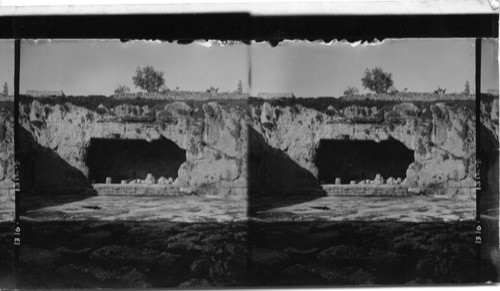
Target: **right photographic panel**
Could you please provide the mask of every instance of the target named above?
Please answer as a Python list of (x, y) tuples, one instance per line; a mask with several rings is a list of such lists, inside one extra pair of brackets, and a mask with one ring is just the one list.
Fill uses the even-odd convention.
[[(498, 281), (498, 40), (482, 39), (480, 96), (476, 96), (476, 39), (399, 39), (373, 43), (366, 43), (285, 41), (276, 46), (265, 43), (252, 43), (250, 90), (251, 123), (248, 130), (248, 198), (250, 267), (264, 285), (448, 284)], [(477, 210), (476, 173), (478, 154), (481, 158), (482, 195), (480, 199), (484, 242), (480, 245), (475, 242)], [(476, 110), (481, 110), (480, 148), (478, 152), (476, 138)], [(264, 258), (279, 253), (281, 258), (278, 270)], [(481, 108), (477, 107), (476, 98), (480, 100)]]

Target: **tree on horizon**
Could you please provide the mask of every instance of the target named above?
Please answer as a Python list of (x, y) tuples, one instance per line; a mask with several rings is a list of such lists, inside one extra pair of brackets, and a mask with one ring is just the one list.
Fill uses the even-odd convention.
[(147, 91), (148, 92), (158, 92), (165, 83), (164, 77), (163, 76), (163, 72), (155, 70), (153, 66), (148, 66), (143, 68), (137, 67), (136, 71), (136, 75), (132, 78), (135, 86)]
[(370, 70), (367, 68), (362, 79), (361, 79), (363, 87), (378, 94), (382, 93), (386, 93), (393, 85), (392, 74), (384, 72), (381, 67), (377, 67)]

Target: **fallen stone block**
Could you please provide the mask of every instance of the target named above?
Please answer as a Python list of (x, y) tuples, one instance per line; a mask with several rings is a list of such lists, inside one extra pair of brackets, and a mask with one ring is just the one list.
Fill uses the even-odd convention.
[(193, 190), (191, 188), (187, 187), (182, 187), (178, 190), (182, 193), (185, 194), (193, 194)]
[(411, 194), (419, 195), (421, 193), (421, 189), (417, 187), (412, 188), (411, 186), (409, 189), (408, 187), (408, 192)]

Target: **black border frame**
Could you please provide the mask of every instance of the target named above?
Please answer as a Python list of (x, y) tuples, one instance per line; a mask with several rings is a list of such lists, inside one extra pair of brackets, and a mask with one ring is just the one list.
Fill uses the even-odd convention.
[(391, 15), (369, 16), (353, 15), (331, 16), (317, 15), (299, 16), (254, 16), (247, 13), (226, 13), (222, 14), (127, 15), (30, 16), (0, 17), (0, 38), (101, 38), (138, 39), (183, 40), (188, 42), (197, 39), (241, 40), (270, 41), (274, 44), (285, 39), (330, 40), (335, 39), (353, 41), (362, 40), (371, 41), (375, 39), (381, 40), (387, 38), (415, 38), (419, 37), (432, 38), (457, 38), (498, 37), (499, 14), (451, 15)]
[[(499, 14), (455, 15), (415, 15), (347, 16), (253, 16), (247, 13), (229, 13), (222, 14), (148, 15), (96, 15), (74, 16), (14, 16), (0, 17), (0, 39), (15, 39), (15, 104), (14, 109), (16, 170), (18, 163), (18, 110), (20, 47), (19, 40), (24, 38), (43, 39), (54, 38), (63, 39), (96, 38), (94, 39), (118, 38), (124, 41), (132, 39), (176, 41), (187, 43), (200, 39), (239, 40), (248, 43), (252, 40), (270, 42), (273, 46), (286, 39), (296, 39), (314, 41), (346, 40), (351, 41), (371, 41), (389, 38), (476, 38), (476, 68), (476, 96), (480, 96), (480, 38), (498, 38)], [(18, 211), (19, 190), (16, 184), (16, 204), (15, 227), (20, 226)], [(14, 274), (17, 274), (20, 246), (15, 244), (15, 259)], [(480, 277), (480, 244), (477, 244), (478, 269), (478, 280)], [(479, 200), (477, 197), (477, 225), (480, 225)], [(480, 125), (480, 112), (476, 110), (476, 125)], [(13, 237), (21, 237), (16, 228)], [(480, 145), (479, 139), (476, 138), (477, 149)], [(481, 105), (478, 97), (475, 103)], [(477, 126), (477, 136), (479, 136), (479, 126)], [(480, 198), (480, 188), (476, 194)], [(479, 57), (477, 50), (479, 42)]]

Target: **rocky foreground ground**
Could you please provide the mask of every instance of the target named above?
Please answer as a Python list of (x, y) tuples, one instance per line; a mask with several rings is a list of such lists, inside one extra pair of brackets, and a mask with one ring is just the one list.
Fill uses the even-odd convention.
[[(193, 197), (183, 200), (136, 197), (94, 197), (67, 201), (35, 200), (22, 216), (23, 226), (21, 252), (17, 287), (24, 288), (189, 287), (330, 285), (351, 285), (378, 284), (382, 285), (445, 284), (497, 281), (498, 272), (489, 258), (499, 256), (498, 250), (484, 245), (481, 277), (478, 277), (476, 246), (474, 242), (474, 210), (472, 202), (418, 196), (409, 198), (359, 197), (325, 197), (311, 200), (289, 199), (262, 201), (251, 210), (242, 202)], [(4, 222), (0, 227), (2, 265), (0, 267), (0, 287), (14, 287), (15, 281), (12, 272), (12, 225)]]
[[(495, 270), (491, 263), (482, 263), (482, 278), (477, 277), (476, 251), (473, 243), (474, 233), (474, 221), (421, 223), (386, 221), (370, 222), (366, 221), (324, 222), (272, 222), (250, 220), (245, 222), (221, 223), (182, 223), (163, 221), (148, 222), (130, 221), (99, 222), (95, 221), (77, 222), (25, 222), (18, 287), (27, 288), (164, 287), (257, 286), (389, 284), (436, 284), (469, 283), (494, 279)], [(4, 249), (1, 254), (9, 253)], [(7, 240), (4, 233), (2, 240)]]

